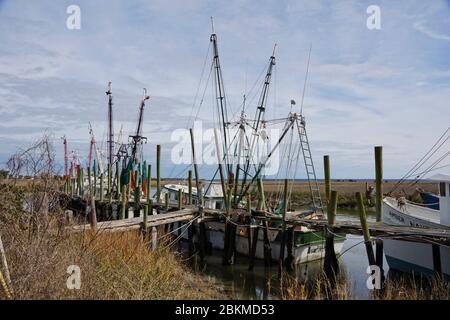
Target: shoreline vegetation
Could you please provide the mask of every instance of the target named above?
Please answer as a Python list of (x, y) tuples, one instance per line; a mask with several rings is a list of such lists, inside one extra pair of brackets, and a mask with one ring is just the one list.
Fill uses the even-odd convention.
[[(189, 259), (179, 251), (177, 246), (170, 246), (169, 237), (159, 241), (160, 247), (154, 252), (150, 251), (151, 241), (136, 232), (126, 232), (117, 234), (97, 233), (89, 232), (69, 235), (62, 231), (67, 224), (64, 214), (64, 207), (60, 207), (55, 203), (51, 212), (44, 212), (37, 205), (42, 202), (42, 185), (17, 186), (0, 183), (0, 229), (11, 278), (10, 286), (11, 298), (16, 299), (201, 299), (236, 299), (232, 292), (228, 292), (218, 280), (208, 277), (192, 268)], [(352, 286), (343, 276), (338, 279), (336, 286), (332, 288), (329, 281), (322, 275), (307, 282), (301, 282), (286, 272), (281, 283), (276, 279), (267, 279), (273, 299), (353, 299)], [(388, 279), (384, 290), (375, 292), (369, 297), (373, 299), (450, 299), (450, 290), (448, 282), (436, 280), (411, 281), (410, 276), (396, 280)], [(67, 289), (67, 268), (72, 265), (80, 266), (81, 273), (81, 290), (71, 290)], [(24, 200), (33, 202), (34, 213), (24, 209), (23, 204)], [(0, 299), (6, 299), (5, 292), (0, 289)], [(161, 229), (160, 237), (165, 237)], [(51, 194), (47, 188), (47, 194)]]
[[(235, 299), (232, 293), (226, 291), (220, 281), (208, 277), (192, 268), (189, 261), (174, 242), (160, 230), (157, 251), (150, 251), (150, 241), (137, 232), (127, 232), (116, 234), (107, 234), (100, 231), (68, 235), (64, 228), (72, 223), (85, 222), (83, 217), (76, 217), (69, 222), (66, 212), (66, 205), (60, 197), (63, 179), (55, 175), (56, 170), (53, 148), (47, 136), (30, 147), (12, 156), (8, 164), (11, 176), (18, 177), (25, 172), (36, 179), (5, 179), (4, 171), (0, 176), (0, 236), (3, 244), (0, 279), (0, 299), (25, 299)], [(286, 274), (278, 288), (273, 287), (273, 299), (352, 299), (350, 284), (344, 278), (332, 290), (325, 278), (312, 279), (315, 285), (309, 286)], [(436, 281), (430, 289), (404, 285), (388, 285), (381, 299), (449, 299), (448, 283)], [(366, 183), (359, 181), (333, 181), (332, 186), (340, 195), (340, 207), (351, 207), (355, 205), (354, 192), (366, 190)], [(309, 188), (307, 182), (297, 181), (292, 184), (292, 207), (307, 205), (309, 201)], [(70, 290), (67, 285), (70, 275), (70, 265), (80, 267), (81, 290)], [(266, 197), (270, 203), (272, 197), (276, 198), (282, 183), (271, 180), (263, 183)], [(412, 195), (417, 187), (435, 192), (433, 184), (420, 183), (399, 191)], [(395, 183), (387, 182), (384, 187), (386, 193)], [(175, 183), (179, 181), (165, 179), (162, 184)], [(278, 280), (266, 279), (274, 285)]]

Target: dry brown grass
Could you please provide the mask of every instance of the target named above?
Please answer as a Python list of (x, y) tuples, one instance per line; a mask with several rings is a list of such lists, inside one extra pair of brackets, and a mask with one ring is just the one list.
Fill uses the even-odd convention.
[[(382, 300), (450, 300), (450, 283), (437, 278), (423, 278), (419, 279), (408, 276), (403, 276), (396, 279), (386, 279), (382, 290), (373, 290), (369, 296), (369, 299)], [(313, 299), (322, 300), (326, 299), (339, 300), (347, 300), (355, 298), (351, 285), (344, 275), (340, 275), (336, 281), (336, 285), (332, 286), (330, 280), (323, 274), (322, 274), (312, 281), (306, 282), (300, 282), (295, 277), (288, 275), (284, 275), (283, 280), (280, 286), (280, 291), (278, 295), (281, 299), (292, 300), (300, 300)]]
[[(29, 238), (28, 233), (9, 227), (7, 231), (4, 227), (2, 232), (10, 269), (14, 299), (210, 299), (225, 298), (213, 286), (202, 278), (188, 271), (188, 267), (181, 263), (177, 254), (166, 249), (160, 249), (154, 253), (149, 250), (149, 243), (142, 240), (136, 232), (113, 234), (58, 235), (48, 232), (37, 237)], [(68, 290), (66, 283), (69, 276), (66, 269), (71, 265), (78, 265), (81, 270), (81, 290)]]

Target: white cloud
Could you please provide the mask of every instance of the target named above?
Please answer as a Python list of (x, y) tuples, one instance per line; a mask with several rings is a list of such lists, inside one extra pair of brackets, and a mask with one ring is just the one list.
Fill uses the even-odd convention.
[(425, 21), (417, 21), (419, 22), (415, 22), (413, 26), (415, 30), (416, 30), (434, 39), (439, 40), (450, 41), (450, 35), (439, 33), (434, 31), (427, 26)]

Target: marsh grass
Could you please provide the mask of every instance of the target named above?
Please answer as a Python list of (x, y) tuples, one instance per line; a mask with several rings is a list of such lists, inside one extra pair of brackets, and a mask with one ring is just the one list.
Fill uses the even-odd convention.
[[(380, 300), (450, 300), (450, 283), (438, 277), (427, 278), (423, 277), (418, 278), (411, 275), (404, 275), (393, 278), (388, 278), (385, 282), (382, 290), (372, 290), (367, 299)], [(279, 284), (279, 290), (276, 294), (279, 298), (289, 300), (304, 300), (308, 299), (323, 300), (344, 300), (355, 299), (354, 291), (350, 282), (344, 274), (338, 276), (334, 286), (324, 273), (313, 280), (307, 281), (300, 281), (291, 275), (285, 274)]]
[[(188, 267), (183, 264), (177, 253), (166, 248), (151, 252), (150, 243), (146, 241), (136, 232), (118, 233), (88, 233), (71, 235), (48, 232), (29, 239), (27, 231), (9, 227), (2, 228), (2, 232), (11, 273), (13, 299), (214, 299), (223, 297), (212, 285), (199, 276), (188, 271)], [(69, 275), (66, 269), (71, 265), (78, 265), (81, 271), (81, 289), (69, 290), (66, 285)], [(163, 242), (160, 247), (165, 247)]]

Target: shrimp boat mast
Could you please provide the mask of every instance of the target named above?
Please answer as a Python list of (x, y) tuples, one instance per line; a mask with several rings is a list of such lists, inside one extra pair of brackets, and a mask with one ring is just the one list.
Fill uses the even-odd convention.
[[(250, 228), (258, 226), (255, 217), (263, 212), (269, 212), (274, 215), (281, 215), (281, 211), (286, 207), (287, 215), (317, 218), (323, 216), (323, 206), (312, 157), (311, 150), (306, 131), (306, 121), (301, 113), (291, 112), (295, 102), (291, 101), (291, 111), (286, 118), (266, 120), (265, 115), (268, 104), (268, 98), (272, 75), (276, 64), (275, 45), (269, 60), (256, 108), (254, 120), (246, 117), (246, 101), (245, 94), (239, 119), (233, 122), (228, 119), (227, 105), (216, 35), (213, 31), (209, 39), (214, 50), (211, 69), (214, 73), (215, 97), (218, 123), (215, 132), (216, 153), (218, 158), (218, 164), (214, 177), (219, 173), (220, 183), (213, 180), (205, 182), (201, 190), (192, 187), (193, 205), (203, 205), (204, 208), (225, 210), (227, 214), (224, 221), (205, 221), (207, 241), (212, 248), (224, 251), (223, 264), (234, 264), (235, 254), (249, 255)], [(290, 144), (285, 147), (290, 151), (288, 167), (285, 171), (286, 177), (293, 180), (300, 155), (302, 156), (311, 195), (311, 208), (301, 211), (291, 210), (289, 203), (283, 203), (281, 193), (276, 207), (268, 206), (262, 183), (267, 166), (278, 150), (285, 144), (286, 140), (290, 140)], [(294, 232), (294, 263), (301, 263), (323, 258), (325, 252), (323, 231), (311, 230), (305, 227), (295, 227)], [(259, 235), (255, 258), (264, 260), (268, 254), (273, 261), (280, 258), (281, 235), (279, 222), (272, 222), (261, 226), (265, 232)], [(177, 204), (180, 189), (183, 203), (187, 203), (188, 189), (187, 185), (171, 183), (164, 186), (158, 200), (162, 201), (168, 192), (170, 201)], [(269, 146), (267, 127), (273, 123), (284, 123), (281, 133)], [(246, 215), (246, 207), (251, 206), (249, 194), (254, 193), (257, 188), (259, 194), (257, 208), (251, 208), (251, 216)], [(335, 253), (340, 254), (345, 236), (338, 236), (335, 242)], [(267, 147), (267, 153), (260, 151), (262, 145)], [(186, 232), (182, 236), (188, 238)], [(267, 247), (270, 242), (269, 254)], [(182, 228), (181, 222), (178, 227)]]

